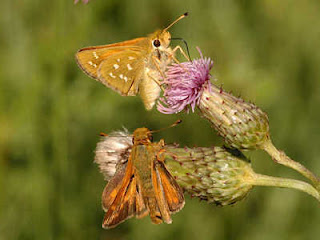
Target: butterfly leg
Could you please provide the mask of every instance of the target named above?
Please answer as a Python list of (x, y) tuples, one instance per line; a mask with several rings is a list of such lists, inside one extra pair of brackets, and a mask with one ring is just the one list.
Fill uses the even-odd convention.
[[(167, 78), (166, 77), (164, 73), (160, 67), (160, 60), (154, 56), (152, 58), (154, 64), (159, 72), (163, 79)], [(158, 80), (154, 78), (154, 77), (147, 73), (147, 74), (151, 79), (157, 83), (162, 90), (163, 92), (164, 90), (164, 89), (161, 82)]]
[(164, 141), (162, 138), (158, 143), (158, 144), (161, 148), (157, 153), (156, 158), (158, 161), (163, 162), (164, 162), (164, 157), (163, 153), (167, 151), (163, 148), (165, 145)]
[(152, 59), (154, 64), (164, 80), (166, 77), (164, 73), (160, 67), (161, 63), (161, 62), (157, 57), (153, 56), (152, 55)]
[(189, 61), (191, 61), (187, 55), (183, 50), (180, 45), (178, 45), (172, 50), (172, 54), (168, 56), (170, 57), (183, 69), (187, 72), (189, 72), (188, 69), (187, 69), (181, 65), (181, 64), (177, 58), (175, 56), (176, 51), (178, 51), (179, 50), (185, 58)]
[(178, 63), (180, 62), (174, 57), (174, 54), (177, 53), (175, 52), (179, 50), (184, 57), (189, 61), (191, 61), (191, 60), (181, 47), (182, 46), (178, 45), (171, 51), (173, 52), (172, 56), (174, 60)]

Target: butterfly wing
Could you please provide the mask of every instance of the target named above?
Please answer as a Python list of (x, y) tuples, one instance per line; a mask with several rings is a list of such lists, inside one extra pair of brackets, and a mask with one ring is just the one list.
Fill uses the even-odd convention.
[[(132, 77), (133, 74), (141, 75), (144, 65), (144, 51), (146, 50), (149, 43), (147, 38), (136, 38), (136, 39), (108, 45), (88, 47), (79, 50), (76, 54), (76, 59), (79, 66), (86, 74), (118, 92), (123, 95), (137, 95), (137, 88), (134, 82), (137, 77)], [(136, 70), (131, 70), (132, 67)]]
[(106, 58), (100, 65), (98, 69), (98, 79), (105, 85), (124, 96), (131, 95), (136, 95), (138, 91), (138, 86), (141, 79), (143, 75), (145, 64), (144, 55), (141, 49), (137, 48), (130, 48), (132, 49), (127, 49), (120, 52), (112, 55)]
[(102, 208), (103, 208), (106, 213), (114, 201), (121, 188), (123, 184), (123, 181), (125, 177), (126, 171), (126, 164), (124, 164), (119, 167), (114, 175), (109, 181), (104, 190), (102, 194)]
[[(164, 199), (165, 203), (168, 207), (168, 208), (171, 214), (177, 212), (183, 208), (185, 202), (183, 192), (181, 188), (176, 181), (169, 172), (162, 161), (158, 161), (155, 165), (155, 170), (152, 174), (157, 176), (158, 182), (156, 185), (160, 185), (157, 187), (157, 191), (161, 191), (163, 195), (164, 196), (160, 197)], [(161, 199), (159, 200), (162, 201)]]
[(97, 70), (100, 64), (108, 57), (119, 52), (124, 51), (129, 48), (133, 48), (138, 46), (142, 46), (146, 43), (146, 38), (138, 38), (122, 42), (106, 45), (86, 47), (79, 50), (78, 51), (75, 56), (79, 66), (86, 74), (95, 79), (98, 80), (98, 75)]
[(158, 161), (154, 161), (152, 165), (152, 180), (153, 188), (155, 193), (155, 197), (157, 204), (156, 204), (159, 210), (161, 218), (163, 221), (169, 224), (172, 223), (171, 216), (170, 218), (170, 213), (168, 205), (163, 189), (161, 180), (158, 169)]
[(137, 184), (137, 180), (134, 174), (132, 166), (132, 162), (129, 157), (127, 165), (124, 165), (119, 168), (113, 178), (109, 182), (105, 188), (102, 195), (102, 204), (103, 208), (106, 213), (103, 221), (102, 228), (111, 228), (116, 226), (120, 223), (131, 217), (136, 215), (138, 219), (148, 215), (148, 210), (145, 205), (141, 193)]

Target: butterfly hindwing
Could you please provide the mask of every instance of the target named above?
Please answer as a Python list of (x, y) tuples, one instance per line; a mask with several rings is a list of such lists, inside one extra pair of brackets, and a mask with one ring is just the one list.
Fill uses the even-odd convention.
[(102, 83), (123, 95), (136, 95), (138, 90), (137, 87), (138, 83), (133, 82), (141, 76), (144, 66), (144, 61), (143, 56), (147, 55), (145, 52), (149, 43), (147, 38), (137, 38), (135, 39), (121, 42), (107, 45), (87, 47), (79, 50), (76, 54), (76, 59), (79, 66), (86, 74), (95, 79), (102, 82)]
[(131, 48), (133, 49), (127, 49), (120, 52), (107, 57), (99, 66), (98, 71), (98, 79), (100, 82), (116, 91), (122, 95), (136, 95), (138, 91), (138, 86), (144, 72), (144, 65), (145, 63), (141, 51), (136, 51), (138, 50)]
[(112, 44), (96, 46), (86, 47), (79, 50), (78, 51), (75, 56), (78, 64), (81, 69), (87, 74), (94, 79), (98, 80), (98, 74), (97, 70), (101, 62), (105, 60), (108, 57), (112, 55), (131, 48), (136, 48), (136, 46), (143, 46), (146, 42), (146, 38), (138, 38), (130, 40)]

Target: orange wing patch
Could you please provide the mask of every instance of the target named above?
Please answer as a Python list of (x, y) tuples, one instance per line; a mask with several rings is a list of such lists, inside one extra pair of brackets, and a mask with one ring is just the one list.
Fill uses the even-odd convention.
[(160, 179), (164, 196), (165, 196), (166, 202), (170, 211), (170, 212), (174, 213), (182, 209), (185, 203), (184, 198), (183, 192), (181, 188), (177, 183), (176, 181), (168, 171), (165, 166), (164, 163), (159, 161), (156, 167), (157, 173)]
[(148, 210), (145, 205), (142, 195), (137, 184), (137, 180), (134, 174), (132, 164), (132, 160), (129, 158), (127, 165), (123, 165), (120, 169), (118, 169), (115, 175), (108, 183), (103, 192), (102, 197), (102, 205), (105, 212), (105, 216), (102, 225), (102, 227), (107, 229), (115, 227), (122, 222), (129, 218), (135, 216), (138, 218), (142, 218), (148, 214)]
[(172, 220), (170, 216), (170, 212), (168, 206), (167, 201), (164, 194), (162, 184), (161, 179), (159, 175), (157, 170), (159, 162), (158, 161), (154, 161), (152, 169), (152, 182), (158, 207), (161, 215), (161, 219), (165, 222), (169, 224), (172, 223)]

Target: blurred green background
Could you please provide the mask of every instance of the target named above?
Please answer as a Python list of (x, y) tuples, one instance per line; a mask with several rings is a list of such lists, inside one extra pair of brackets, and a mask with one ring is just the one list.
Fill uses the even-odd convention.
[[(111, 230), (102, 230), (101, 225), (103, 214), (100, 203), (100, 197), (105, 184), (102, 176), (93, 162), (93, 152), (101, 131), (108, 132), (126, 127), (131, 131), (142, 126), (156, 129), (166, 126), (180, 118), (185, 121), (177, 127), (155, 134), (155, 141), (164, 138), (168, 143), (177, 142), (183, 145), (211, 146), (224, 144), (207, 122), (195, 114), (163, 115), (156, 111), (146, 112), (139, 97), (123, 97), (86, 76), (77, 66), (74, 59), (75, 52), (82, 47), (116, 42), (146, 35), (166, 25), (187, 10), (191, 15), (170, 29), (173, 36), (186, 38), (193, 58), (198, 56), (194, 46), (199, 46), (205, 55), (214, 59), (215, 65), (212, 73), (227, 90), (254, 102), (268, 113), (273, 141), (275, 145), (316, 173), (320, 175), (320, 107), (320, 2), (316, 0), (262, 0), (258, 1), (170, 0), (153, 1), (145, 0), (91, 0), (88, 5), (79, 4), (74, 5), (72, 0), (42, 1), (38, 0), (10, 1), (1, 1), (0, 32), (0, 239), (204, 239), (251, 239), (276, 240), (317, 239), (320, 235), (320, 206), (311, 196), (292, 190), (258, 187), (243, 201), (234, 206), (221, 208), (187, 197), (184, 209), (173, 216), (173, 224), (154, 226), (148, 217), (141, 220), (131, 219)], [(279, 165), (275, 165), (265, 153), (257, 151), (246, 154), (252, 159), (253, 168), (260, 173), (301, 179), (298, 174)]]

